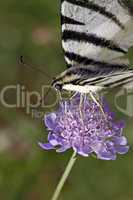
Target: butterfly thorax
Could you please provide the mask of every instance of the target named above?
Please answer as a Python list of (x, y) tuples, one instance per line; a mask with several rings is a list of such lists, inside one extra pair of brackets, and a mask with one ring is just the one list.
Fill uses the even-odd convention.
[[(110, 74), (115, 74), (126, 70), (128, 66), (115, 64), (111, 65), (106, 65), (104, 62), (103, 66), (99, 65), (95, 65), (81, 66), (83, 65), (74, 66), (66, 70), (54, 79), (52, 83), (52, 86), (58, 90), (62, 90), (62, 89), (74, 91), (79, 89), (79, 85), (80, 86), (84, 87), (85, 84), (94, 86), (92, 85), (93, 81), (102, 79)], [(84, 89), (80, 87), (81, 92)], [(88, 89), (88, 86), (87, 87)], [(93, 89), (94, 91), (94, 88)]]

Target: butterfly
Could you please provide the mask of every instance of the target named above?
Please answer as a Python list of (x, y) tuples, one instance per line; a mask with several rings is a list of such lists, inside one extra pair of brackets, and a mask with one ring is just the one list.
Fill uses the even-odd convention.
[(100, 91), (104, 89), (112, 88), (124, 85), (133, 81), (133, 69), (129, 69), (128, 64), (128, 60), (123, 57), (128, 53), (128, 48), (133, 45), (133, 6), (127, 5), (127, 1), (123, 0), (61, 0), (61, 19), (62, 41), (62, 46), (64, 53), (64, 57), (67, 65), (67, 69), (63, 72), (53, 79), (52, 85), (56, 90), (60, 91), (64, 90), (83, 93), (87, 93)]

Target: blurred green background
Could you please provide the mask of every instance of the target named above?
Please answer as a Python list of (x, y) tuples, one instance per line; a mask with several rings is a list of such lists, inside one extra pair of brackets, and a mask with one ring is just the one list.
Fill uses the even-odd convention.
[[(50, 1), (48, 0), (29, 0), (25, 1), (15, 0), (6, 0), (0, 2), (0, 90), (7, 86), (20, 84), (26, 87), (26, 91), (34, 91), (41, 92), (41, 86), (50, 83), (50, 78), (40, 74), (30, 68), (26, 67), (19, 62), (19, 58), (22, 54), (27, 63), (41, 69), (52, 77), (55, 76), (65, 69), (65, 65), (61, 48), (60, 34), (59, 7), (59, 0)], [(0, 110), (0, 200), (49, 200), (56, 186), (68, 160), (72, 152), (68, 151), (63, 154), (58, 154), (53, 151), (47, 152), (42, 150), (38, 145), (38, 141), (44, 141), (47, 135), (47, 132), (44, 127), (42, 118), (33, 118), (31, 114), (26, 114), (25, 107), (21, 108), (7, 108), (1, 105)], [(90, 200), (110, 200), (114, 199), (121, 200), (129, 200), (133, 199), (133, 153), (132, 149), (133, 141), (133, 117), (129, 117), (118, 111), (113, 102), (113, 95), (107, 95), (108, 100), (112, 106), (112, 110), (117, 113), (117, 119), (121, 118), (125, 119), (126, 123), (125, 133), (128, 138), (131, 148), (128, 154), (123, 156), (118, 156), (117, 161), (101, 161), (94, 158), (84, 158), (80, 157), (74, 167), (70, 177), (67, 181), (59, 199), (62, 200), (80, 200), (85, 199)], [(6, 96), (7, 103), (16, 103), (16, 93), (12, 89)], [(120, 99), (120, 103), (124, 104), (124, 98), (126, 103), (126, 95)], [(32, 103), (35, 103), (35, 98), (32, 98)], [(129, 56), (132, 59), (132, 50)], [(54, 97), (49, 97), (49, 101)], [(50, 111), (48, 108), (45, 112)]]

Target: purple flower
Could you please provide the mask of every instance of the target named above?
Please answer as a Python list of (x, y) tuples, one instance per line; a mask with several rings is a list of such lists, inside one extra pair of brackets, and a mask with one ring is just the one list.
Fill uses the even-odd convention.
[(104, 109), (105, 117), (99, 107), (94, 101), (85, 96), (83, 96), (82, 104), (80, 104), (80, 95), (76, 95), (72, 100), (64, 101), (61, 102), (59, 108), (57, 112), (50, 113), (46, 115), (44, 120), (47, 128), (49, 132), (48, 139), (48, 143), (38, 143), (44, 150), (56, 149), (57, 152), (63, 152), (71, 148), (79, 154), (83, 156), (88, 156), (94, 153), (98, 159), (109, 160), (116, 160), (116, 154), (124, 154), (128, 152), (129, 148), (126, 137), (122, 135), (122, 133), (124, 126), (123, 120), (118, 122), (114, 121), (114, 114), (110, 111), (109, 107), (105, 101), (106, 100), (102, 101), (103, 111)]

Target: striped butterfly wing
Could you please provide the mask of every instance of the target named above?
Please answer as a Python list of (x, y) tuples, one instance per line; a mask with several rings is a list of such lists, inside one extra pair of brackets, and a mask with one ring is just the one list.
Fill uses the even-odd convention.
[[(123, 5), (123, 0), (89, 0), (91, 1), (85, 0), (61, 0), (61, 14), (62, 36), (62, 45), (64, 52), (65, 56), (65, 60), (68, 66), (68, 67), (80, 65), (99, 64), (101, 63), (100, 68), (104, 61), (107, 63), (111, 61), (111, 63), (116, 62), (117, 58), (122, 56), (127, 53), (128, 48), (130, 47), (133, 42), (133, 35), (131, 30), (133, 26), (132, 22), (132, 18), (127, 9)], [(124, 63), (126, 62), (120, 59), (118, 63), (122, 62)]]

